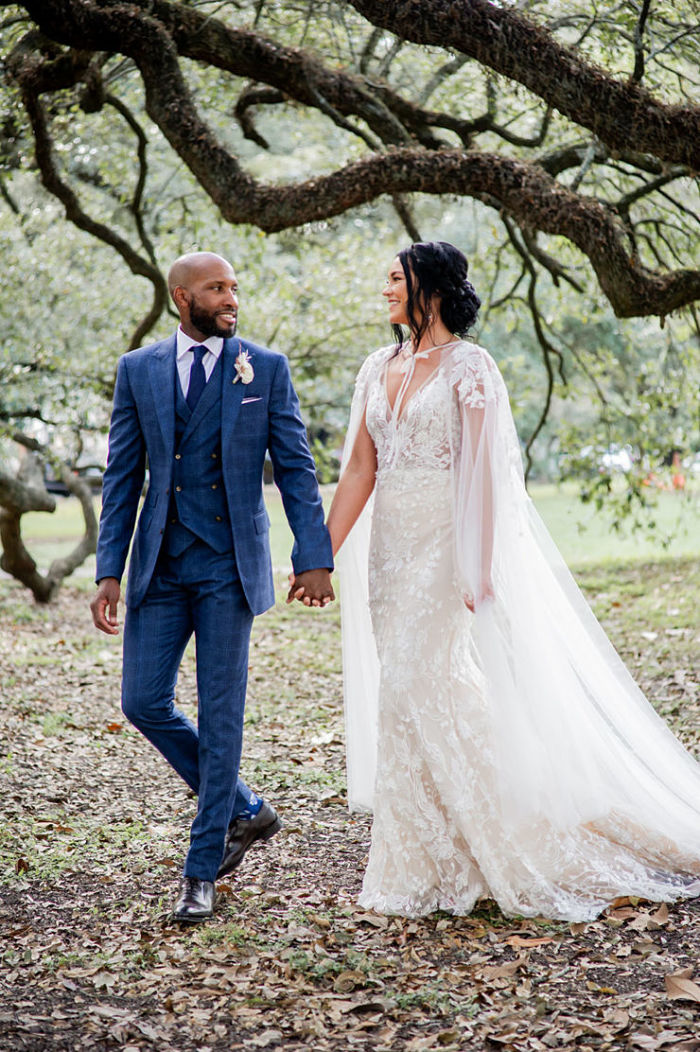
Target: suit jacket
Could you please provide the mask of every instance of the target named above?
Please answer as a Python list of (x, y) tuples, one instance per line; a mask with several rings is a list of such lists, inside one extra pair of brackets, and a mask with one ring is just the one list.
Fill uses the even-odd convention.
[[(269, 543), (269, 520), (263, 501), (262, 475), (267, 450), (294, 539), (292, 562), (295, 572), (333, 566), (331, 544), (325, 523), (313, 462), (285, 356), (241, 338), (225, 339), (222, 352), (221, 450), (223, 474), (232, 533), (232, 545), (240, 579), (252, 612), (257, 615), (275, 603)], [(138, 606), (143, 599), (154, 571), (166, 524), (175, 455), (175, 392), (176, 340), (175, 336), (127, 353), (119, 359), (109, 437), (109, 455), (103, 483), (102, 510), (98, 540), (96, 578), (122, 578), (148, 466), (149, 484), (133, 541), (126, 594), (127, 605)], [(255, 378), (248, 384), (236, 380), (235, 359), (240, 351), (248, 351)]]

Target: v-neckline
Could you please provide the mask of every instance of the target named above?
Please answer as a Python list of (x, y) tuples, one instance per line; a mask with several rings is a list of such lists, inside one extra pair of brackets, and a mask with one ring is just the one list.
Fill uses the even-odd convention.
[(406, 411), (409, 405), (414, 399), (434, 378), (440, 369), (439, 363), (411, 393), (408, 397), (403, 399), (403, 405), (399, 407), (399, 412), (396, 416), (395, 409), (401, 389), (401, 385), (399, 385), (393, 406), (390, 400), (387, 385), (388, 369), (391, 358), (385, 364), (383, 372), (382, 387), (386, 404), (389, 412), (389, 422), (398, 425), (404, 417)]

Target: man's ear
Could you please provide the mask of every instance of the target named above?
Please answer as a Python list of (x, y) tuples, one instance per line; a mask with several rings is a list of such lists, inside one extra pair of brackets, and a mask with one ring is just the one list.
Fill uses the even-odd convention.
[(172, 291), (172, 298), (179, 311), (181, 311), (189, 307), (190, 298), (186, 289), (181, 285), (176, 285)]

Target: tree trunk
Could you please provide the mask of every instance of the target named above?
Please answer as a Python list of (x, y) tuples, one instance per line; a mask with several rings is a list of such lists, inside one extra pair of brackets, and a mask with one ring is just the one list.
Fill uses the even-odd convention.
[(65, 465), (60, 465), (61, 478), (69, 490), (80, 502), (85, 525), (84, 535), (68, 556), (54, 560), (45, 575), (38, 570), (36, 562), (24, 544), (21, 529), (21, 517), (28, 511), (55, 511), (56, 503), (43, 486), (43, 474), (39, 466), (44, 462), (38, 454), (41, 446), (27, 436), (15, 435), (16, 440), (32, 450), (23, 463), (15, 480), (0, 472), (0, 541), (3, 551), (0, 561), (0, 568), (29, 588), (37, 602), (46, 603), (55, 598), (63, 581), (96, 550), (98, 526), (93, 506), (91, 489), (85, 481), (77, 476)]

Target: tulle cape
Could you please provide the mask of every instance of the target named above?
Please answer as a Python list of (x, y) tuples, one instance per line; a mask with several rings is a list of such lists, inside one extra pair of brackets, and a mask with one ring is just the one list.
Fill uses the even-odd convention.
[[(585, 830), (587, 837), (619, 845), (620, 863), (642, 851), (647, 871), (658, 869), (657, 899), (700, 893), (700, 886), (687, 875), (697, 875), (700, 857), (700, 767), (646, 700), (595, 618), (525, 490), (519, 445), (504, 383), (495, 362), (484, 349), (464, 341), (438, 352), (452, 395), (456, 442), (451, 455), (455, 526), (454, 571), (458, 588), (475, 603), (471, 637), (473, 653), (486, 681), (498, 779), (498, 812), (504, 836), (523, 842), (522, 832), (559, 831), (565, 840)], [(371, 499), (339, 552), (347, 754), (348, 803), (351, 810), (371, 810), (376, 771), (379, 668), (368, 603), (368, 554), (372, 509)], [(394, 348), (381, 348), (366, 359), (357, 378), (343, 462), (347, 464), (372, 384), (379, 382)]]

